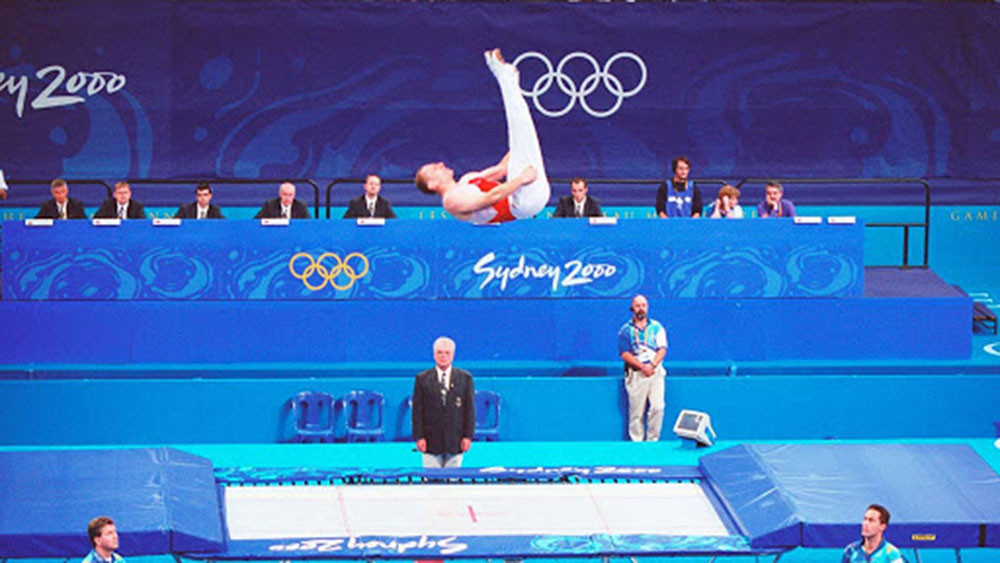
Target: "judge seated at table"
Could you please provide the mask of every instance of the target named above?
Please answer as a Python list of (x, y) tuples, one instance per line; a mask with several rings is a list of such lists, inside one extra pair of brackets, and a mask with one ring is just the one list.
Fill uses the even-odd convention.
[(41, 207), (35, 217), (41, 219), (86, 219), (86, 215), (83, 203), (77, 199), (69, 197), (69, 188), (67, 182), (62, 179), (54, 179), (50, 185), (50, 190), (52, 198), (42, 203)]
[(224, 219), (220, 208), (216, 205), (211, 204), (212, 192), (210, 185), (206, 183), (201, 183), (196, 188), (196, 201), (179, 207), (174, 218), (185, 219)]
[(96, 219), (111, 219), (115, 218), (124, 219), (145, 219), (146, 215), (143, 206), (140, 202), (133, 200), (130, 185), (124, 181), (120, 181), (115, 184), (114, 188), (113, 197), (105, 200), (100, 207), (94, 217)]
[(279, 188), (279, 197), (267, 200), (255, 216), (254, 219), (274, 218), (297, 219), (310, 219), (309, 211), (305, 203), (295, 198), (296, 193), (296, 189), (295, 185), (289, 182), (283, 182)]

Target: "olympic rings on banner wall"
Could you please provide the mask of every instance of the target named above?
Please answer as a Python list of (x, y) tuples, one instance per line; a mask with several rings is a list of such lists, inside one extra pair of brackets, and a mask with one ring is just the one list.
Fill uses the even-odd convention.
[[(625, 99), (634, 96), (645, 87), (647, 76), (647, 68), (642, 58), (632, 52), (620, 52), (609, 58), (602, 68), (593, 56), (581, 51), (572, 52), (563, 57), (555, 68), (547, 56), (539, 52), (531, 51), (520, 54), (512, 63), (516, 68), (522, 61), (529, 59), (539, 59), (547, 70), (535, 82), (531, 90), (521, 92), (525, 97), (532, 98), (535, 106), (540, 113), (551, 118), (561, 117), (571, 111), (578, 101), (587, 113), (596, 118), (606, 118), (617, 112)], [(641, 76), (637, 85), (626, 91), (620, 79), (610, 72), (612, 65), (622, 59), (632, 60), (637, 66)], [(563, 71), (566, 64), (575, 59), (581, 59), (590, 63), (593, 72), (582, 81), (579, 86)], [(539, 97), (551, 89), (553, 82), (565, 94), (569, 97), (568, 103), (560, 109), (551, 110), (542, 106)], [(617, 100), (608, 110), (597, 110), (588, 105), (587, 98), (602, 84)]]
[[(288, 266), (291, 274), (302, 281), (307, 288), (313, 291), (322, 290), (328, 283), (337, 290), (346, 290), (353, 286), (356, 281), (362, 278), (368, 273), (370, 265), (367, 257), (359, 252), (353, 252), (349, 254), (342, 260), (335, 252), (325, 252), (315, 259), (308, 252), (299, 252), (290, 259)], [(296, 271), (296, 261), (303, 258), (309, 262), (302, 271)], [(316, 275), (322, 279), (322, 283), (316, 284), (311, 283), (309, 279)], [(342, 286), (337, 280), (342, 276), (350, 280)], [(333, 262), (332, 267), (328, 267), (322, 262), (330, 258)], [(354, 265), (360, 267), (360, 272), (351, 264), (353, 258)]]

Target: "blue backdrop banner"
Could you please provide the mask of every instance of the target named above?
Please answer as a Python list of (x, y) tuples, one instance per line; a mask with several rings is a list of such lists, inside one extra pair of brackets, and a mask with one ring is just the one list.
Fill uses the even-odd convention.
[(210, 299), (233, 300), (340, 299), (620, 298), (642, 293), (652, 297), (708, 298), (859, 297), (863, 294), (863, 225), (801, 225), (788, 221), (633, 220), (611, 225), (591, 225), (585, 221), (518, 221), (498, 226), (475, 227), (464, 223), (399, 220), (380, 226), (360, 226), (348, 221), (299, 221), (283, 227), (263, 227), (258, 221), (186, 222), (178, 226), (156, 226), (150, 221), (125, 221), (119, 226), (94, 226), (88, 221), (58, 221), (51, 227), (34, 227), (18, 222), (4, 222), (3, 273), (5, 300), (138, 300)]
[(668, 177), (671, 157), (684, 153), (692, 158), (694, 177), (813, 176), (1000, 177), (1000, 11), (994, 5), (954, 3), (693, 3), (603, 4), (194, 1), (146, 0), (139, 2), (84, 0), (70, 3), (15, 2), (5, 6), (0, 28), (0, 166), (13, 178), (92, 177), (355, 177), (369, 171), (406, 179), (425, 161), (444, 159), (460, 171), (493, 164), (507, 149), (499, 96), (481, 53), (500, 46), (521, 71), (521, 86), (534, 112), (550, 174), (559, 177)]

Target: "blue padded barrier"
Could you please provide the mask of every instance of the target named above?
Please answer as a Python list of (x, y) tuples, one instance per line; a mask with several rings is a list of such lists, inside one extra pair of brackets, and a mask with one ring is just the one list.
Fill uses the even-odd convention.
[[(142, 555), (167, 553), (171, 551), (215, 551), (223, 546), (221, 515), (211, 463), (207, 459), (170, 448), (148, 449), (36, 451), (0, 452), (0, 555), (5, 558), (82, 557), (91, 549), (85, 528), (92, 518), (103, 515), (113, 517), (120, 535), (120, 548), (123, 553)], [(109, 427), (93, 426), (92, 433), (99, 437)]]
[(1000, 543), (1000, 477), (972, 448), (962, 444), (788, 444), (784, 445), (742, 445), (702, 457), (699, 465), (735, 518), (747, 532), (754, 547), (790, 546), (798, 534), (803, 547), (841, 547), (859, 537), (861, 519), (866, 507), (873, 502), (888, 507), (892, 516), (885, 537), (899, 547), (936, 548), (999, 547)]
[[(786, 547), (798, 546), (801, 541), (800, 520), (796, 514), (794, 508), (775, 486), (773, 480), (747, 445), (740, 445), (703, 457), (699, 465), (708, 482), (730, 514), (736, 516), (735, 520), (742, 533), (752, 538), (758, 545)], [(747, 506), (753, 506), (753, 510), (747, 510)]]

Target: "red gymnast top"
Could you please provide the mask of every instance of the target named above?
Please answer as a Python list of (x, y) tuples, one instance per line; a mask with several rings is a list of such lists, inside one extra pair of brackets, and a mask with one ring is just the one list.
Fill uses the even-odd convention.
[[(509, 197), (496, 202), (492, 207), (496, 211), (496, 215), (487, 223), (498, 223), (516, 220), (516, 218), (511, 214), (509, 201)], [(476, 186), (482, 192), (488, 192), (500, 183), (493, 181), (483, 178), (476, 178), (469, 181), (470, 184)]]

